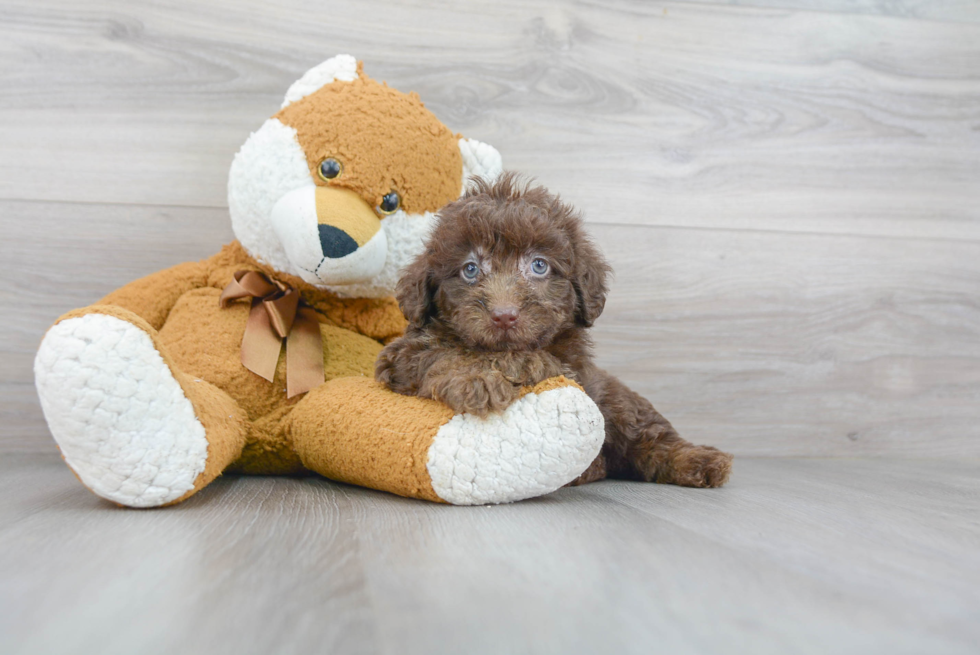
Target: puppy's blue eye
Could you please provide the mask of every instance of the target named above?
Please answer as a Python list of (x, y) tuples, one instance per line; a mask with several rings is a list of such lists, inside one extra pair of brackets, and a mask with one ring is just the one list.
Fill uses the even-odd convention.
[(468, 262), (462, 269), (462, 275), (465, 279), (470, 280), (474, 280), (477, 276), (479, 272), (478, 266), (472, 262)]
[(532, 261), (531, 265), (531, 269), (534, 274), (539, 275), (543, 275), (547, 273), (549, 269), (549, 265), (543, 258), (537, 258)]

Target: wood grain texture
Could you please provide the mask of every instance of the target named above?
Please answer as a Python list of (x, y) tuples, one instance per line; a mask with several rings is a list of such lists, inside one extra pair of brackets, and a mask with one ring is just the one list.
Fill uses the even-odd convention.
[[(179, 262), (208, 256), (231, 237), (225, 206), (226, 171), (237, 146), (277, 107), (283, 91), (305, 68), (327, 55), (348, 50), (365, 59), (369, 74), (417, 92), (450, 127), (499, 146), (508, 165), (533, 174), (582, 208), (618, 273), (607, 311), (596, 329), (600, 362), (652, 400), (693, 440), (721, 445), (743, 455), (978, 455), (980, 444), (977, 246), (980, 236), (980, 24), (911, 19), (925, 11), (925, 2), (797, 3), (768, 8), (690, 3), (504, 1), (461, 11), (444, 2), (339, 4), (311, 15), (301, 3), (125, 3), (106, 0), (37, 3), (9, 0), (0, 21), (0, 145), (0, 258), (8, 273), (0, 301), (21, 309), (0, 322), (0, 451), (51, 452), (34, 391), (31, 361), (43, 331), (63, 311), (89, 303), (129, 280)], [(385, 16), (385, 39), (371, 16)]]
[(761, 7), (820, 12), (848, 13), (886, 16), (900, 18), (943, 21), (980, 23), (980, 4), (972, 0), (689, 0), (687, 1), (716, 5), (721, 4), (748, 7)]
[(971, 653), (980, 645), (976, 616), (980, 608), (980, 462), (809, 460), (738, 460), (730, 486), (716, 492), (612, 481), (561, 491), (544, 498), (490, 508), (457, 508), (413, 501), (317, 479), (224, 478), (179, 507), (147, 511), (118, 509), (86, 493), (57, 459), (35, 455), (0, 460), (0, 650), (5, 653), (195, 653), (288, 652), (374, 653), (670, 653)]
[(974, 289), (980, 288), (980, 249), (975, 242), (934, 241), (621, 226), (594, 226), (592, 230), (611, 259), (617, 274), (606, 311), (594, 328), (599, 362), (652, 401), (691, 441), (722, 445), (740, 454), (980, 456), (980, 309)]
[[(4, 460), (3, 483), (8, 494), (0, 508), (0, 540), (3, 544), (0, 650), (5, 653), (109, 653), (140, 652), (151, 653), (292, 652), (375, 653), (374, 625), (357, 536), (352, 530), (344, 497), (302, 493), (304, 482), (264, 480), (244, 488), (219, 484), (210, 504), (190, 506), (191, 513), (126, 512), (84, 491), (59, 460), (48, 458), (31, 467), (24, 459)], [(221, 500), (230, 491), (235, 500)]]
[(9, 1), (0, 33), (7, 55), (0, 63), (0, 83), (11, 90), (0, 103), (0, 198), (225, 206), (225, 170), (246, 134), (277, 109), (285, 88), (309, 66), (332, 53), (350, 51), (367, 61), (367, 72), (400, 88), (416, 90), (451, 128), (499, 146), (509, 166), (530, 172), (583, 207), (593, 221), (961, 238), (980, 236), (974, 209), (980, 202), (976, 174), (980, 161), (980, 24), (900, 20), (888, 17), (679, 3), (504, 1), (461, 10), (450, 3), (340, 3), (323, 12), (309, 12), (307, 4), (211, 1), (189, 10), (184, 3), (59, 2), (38, 3)]

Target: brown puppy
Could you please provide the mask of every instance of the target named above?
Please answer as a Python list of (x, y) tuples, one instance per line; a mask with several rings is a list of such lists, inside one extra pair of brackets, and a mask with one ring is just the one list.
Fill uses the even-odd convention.
[(563, 373), (580, 384), (604, 414), (606, 437), (601, 454), (576, 484), (612, 477), (716, 488), (727, 481), (733, 456), (713, 448), (686, 443), (649, 402), (593, 364), (588, 329), (603, 310), (610, 267), (586, 235), (579, 215), (542, 187), (530, 188), (509, 173), (494, 184), (479, 182), (465, 196), (443, 208), (423, 254), (406, 269), (397, 287), (397, 299), (410, 324), (404, 335), (383, 349), (376, 364), (376, 378), (395, 392), (438, 399), (457, 411), (479, 414), (502, 410), (520, 395), (520, 388)]

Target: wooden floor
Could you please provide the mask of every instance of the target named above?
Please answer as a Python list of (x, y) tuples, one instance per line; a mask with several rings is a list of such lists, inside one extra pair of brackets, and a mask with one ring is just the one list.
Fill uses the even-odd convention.
[[(0, 485), (0, 653), (753, 653), (978, 653), (980, 640), (980, 3), (973, 0), (497, 0), (492, 3), (363, 1), (313, 4), (296, 0), (0, 0)], [(608, 482), (506, 507), (465, 509), (430, 505), (316, 479), (225, 478), (178, 508), (144, 512), (115, 509), (86, 493), (58, 458), (34, 393), (32, 361), (42, 335), (55, 318), (140, 276), (183, 261), (208, 257), (231, 238), (226, 199), (227, 166), (247, 135), (278, 109), (285, 89), (309, 67), (338, 52), (364, 59), (366, 73), (419, 96), (451, 129), (497, 146), (508, 167), (530, 173), (580, 207), (617, 273), (607, 308), (595, 327), (599, 362), (649, 398), (690, 438), (737, 454), (731, 486), (711, 492)]]
[(285, 89), (310, 66), (340, 51), (363, 58), (366, 72), (404, 91), (414, 90), (452, 130), (496, 145), (509, 168), (530, 173), (580, 207), (617, 273), (606, 310), (595, 327), (600, 362), (653, 401), (687, 436), (747, 455), (980, 457), (980, 3), (961, 0), (773, 0), (718, 3), (609, 0), (506, 0), (462, 6), (441, 1), (336, 3), (312, 14), (309, 2), (244, 0), (125, 2), (104, 0), (0, 0), (0, 261), (7, 273), (0, 304), (18, 309), (0, 320), (0, 449), (40, 453), (49, 447), (33, 387), (32, 360), (43, 332), (64, 311), (86, 305), (132, 279), (183, 261), (207, 257), (232, 238), (226, 208), (227, 167), (247, 135), (278, 109)]
[(742, 459), (728, 488), (706, 491), (637, 483), (603, 482), (508, 506), (461, 508), (422, 503), (318, 479), (224, 478), (177, 508), (158, 510), (123, 510), (81, 491), (76, 480), (56, 458), (20, 454), (0, 461), (0, 653), (76, 653), (206, 654), (231, 653), (735, 653), (874, 653), (901, 654), (976, 653), (980, 647), (980, 463), (833, 459)]

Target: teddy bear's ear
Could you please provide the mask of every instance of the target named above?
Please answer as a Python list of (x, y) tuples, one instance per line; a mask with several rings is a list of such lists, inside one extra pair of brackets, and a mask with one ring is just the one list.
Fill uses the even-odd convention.
[(310, 69), (298, 80), (291, 85), (286, 93), (282, 108), (313, 93), (327, 84), (337, 81), (350, 82), (358, 78), (358, 65), (356, 59), (350, 55), (338, 55)]
[(463, 162), (462, 188), (461, 195), (465, 194), (471, 185), (470, 178), (475, 176), (480, 177), (492, 183), (502, 174), (502, 161), (500, 153), (492, 146), (473, 139), (461, 138), (458, 142)]

